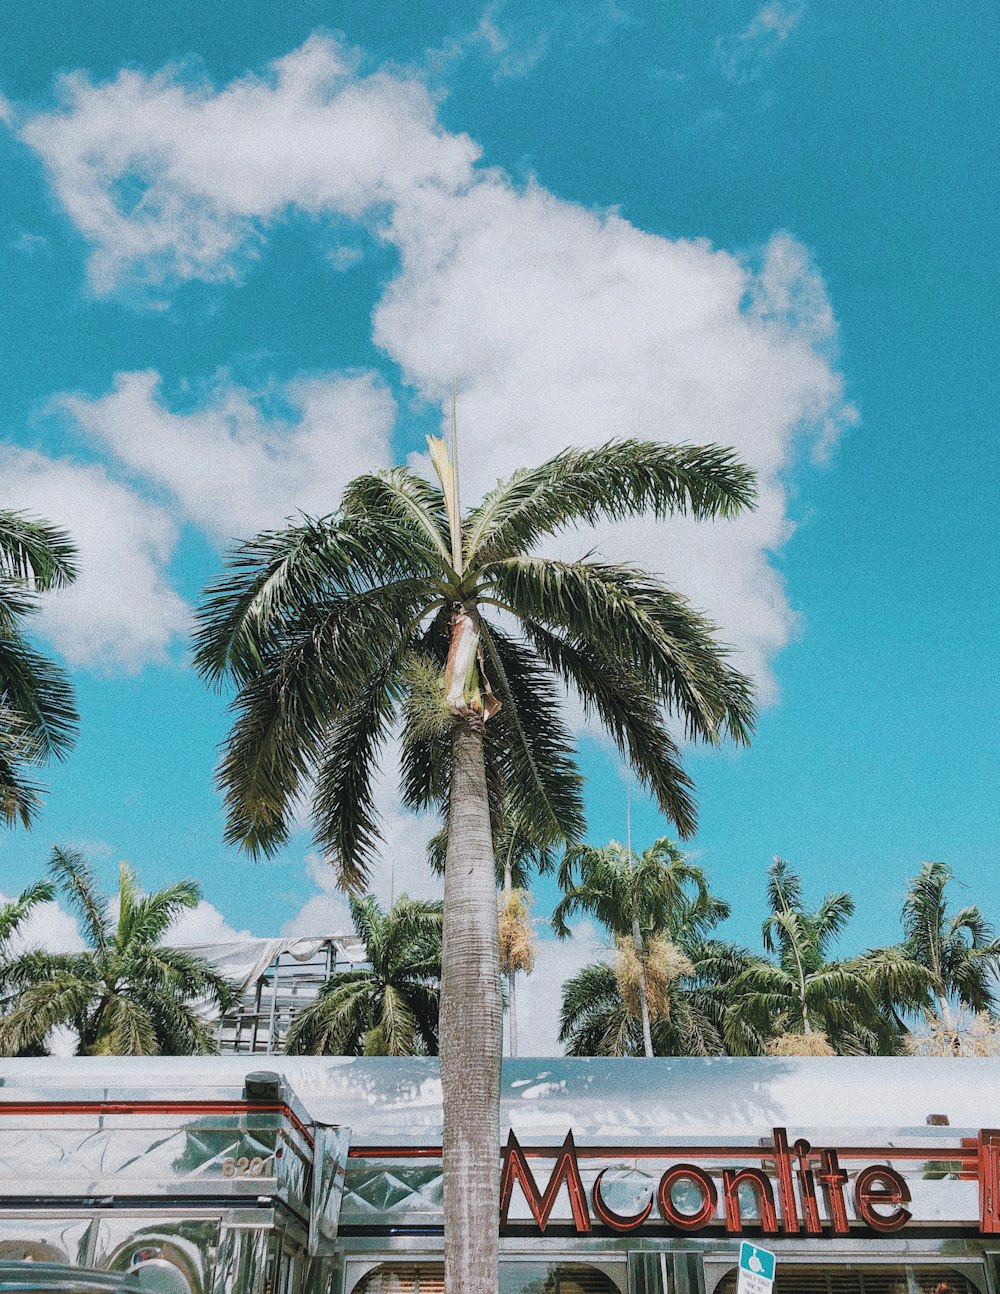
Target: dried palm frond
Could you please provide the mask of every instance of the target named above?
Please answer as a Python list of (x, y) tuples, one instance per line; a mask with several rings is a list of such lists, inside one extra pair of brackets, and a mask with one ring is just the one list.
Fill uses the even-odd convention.
[(529, 913), (532, 900), (528, 892), (521, 889), (513, 889), (498, 896), (499, 945), (501, 970), (504, 975), (519, 973), (530, 974), (533, 968), (535, 948), (535, 937)]
[(905, 1044), (907, 1055), (933, 1057), (994, 1057), (1000, 1055), (1000, 1022), (986, 1013), (977, 1013), (971, 1020), (964, 1019), (957, 1028), (946, 1029), (937, 1016), (928, 1015), (925, 1029), (909, 1035)]
[(676, 981), (694, 972), (693, 964), (680, 948), (664, 937), (658, 936), (649, 940), (642, 954), (638, 952), (632, 939), (622, 938), (617, 939), (618, 953), (615, 966), (615, 975), (623, 1002), (628, 1012), (633, 1015), (640, 1015), (640, 987), (645, 969), (647, 1005), (651, 1021), (668, 1018), (670, 1009), (670, 988)]
[(815, 1031), (807, 1034), (791, 1032), (782, 1033), (768, 1043), (767, 1051), (770, 1056), (795, 1057), (829, 1057), (838, 1054), (830, 1044), (826, 1034), (820, 1031)]

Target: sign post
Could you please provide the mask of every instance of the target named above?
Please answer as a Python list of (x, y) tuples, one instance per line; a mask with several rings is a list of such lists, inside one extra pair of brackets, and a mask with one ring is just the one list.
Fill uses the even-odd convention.
[(737, 1294), (772, 1294), (775, 1274), (775, 1253), (750, 1242), (743, 1241), (740, 1248)]

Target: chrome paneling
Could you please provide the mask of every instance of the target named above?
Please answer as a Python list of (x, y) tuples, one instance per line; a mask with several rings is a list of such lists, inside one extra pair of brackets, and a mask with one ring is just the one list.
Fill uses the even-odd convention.
[(311, 1151), (304, 1137), (280, 1114), (145, 1114), (59, 1113), (4, 1115), (0, 1103), (0, 1201), (7, 1198), (191, 1197), (232, 1201), (272, 1194), (283, 1201), (304, 1219), (309, 1216)]

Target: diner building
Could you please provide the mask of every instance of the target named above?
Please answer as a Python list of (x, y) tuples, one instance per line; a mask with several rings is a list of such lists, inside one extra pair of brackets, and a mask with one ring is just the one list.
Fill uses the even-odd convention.
[[(502, 1294), (736, 1294), (740, 1244), (746, 1240), (776, 1254), (775, 1294), (1000, 1294), (1000, 1064), (986, 1059), (518, 1059), (504, 1062), (500, 1217)], [(229, 1055), (211, 1059), (32, 1059), (0, 1061), (0, 1289), (170, 1294), (433, 1294), (444, 1289), (440, 1085), (436, 1060)]]

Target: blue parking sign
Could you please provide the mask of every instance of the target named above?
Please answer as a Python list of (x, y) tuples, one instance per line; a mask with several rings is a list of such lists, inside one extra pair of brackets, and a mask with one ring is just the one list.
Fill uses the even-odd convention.
[(750, 1242), (744, 1241), (741, 1245), (740, 1252), (737, 1294), (771, 1294), (774, 1280), (775, 1266), (775, 1253)]

